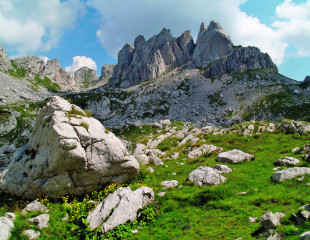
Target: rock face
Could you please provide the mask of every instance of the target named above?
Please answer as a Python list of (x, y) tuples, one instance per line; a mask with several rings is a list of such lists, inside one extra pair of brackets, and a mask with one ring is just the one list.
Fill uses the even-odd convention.
[(138, 210), (142, 208), (150, 203), (154, 200), (154, 193), (152, 189), (147, 187), (143, 187), (133, 191), (128, 187), (126, 188), (120, 188), (116, 190), (113, 194), (109, 194), (94, 210), (90, 212), (87, 218), (87, 221), (91, 229), (94, 230), (102, 225), (101, 229), (103, 233), (113, 229), (114, 228), (119, 225), (124, 224), (129, 221), (133, 221), (137, 219)]
[(233, 73), (237, 74), (249, 70), (267, 68), (277, 72), (277, 67), (272, 61), (268, 54), (261, 53), (260, 50), (254, 47), (234, 47), (228, 35), (216, 21), (211, 21), (207, 28), (202, 22), (196, 44), (195, 45), (189, 30), (185, 31), (179, 38), (174, 38), (171, 34), (170, 30), (164, 29), (158, 34), (146, 41), (144, 37), (140, 35), (135, 39), (134, 46), (128, 43), (121, 49), (118, 55), (118, 64), (114, 69), (113, 75), (109, 82), (114, 85), (126, 88), (158, 77), (166, 71), (179, 67), (185, 64), (195, 68), (204, 68), (208, 67), (204, 74), (207, 78), (215, 78), (227, 73)]
[(229, 54), (224, 56), (220, 58), (214, 62), (205, 70), (204, 75), (209, 78), (217, 78), (221, 76), (226, 73), (239, 74), (249, 70), (260, 69), (270, 69), (276, 72), (278, 71), (277, 67), (272, 61), (269, 55), (262, 53), (258, 48), (254, 47), (239, 47), (232, 50)]
[(292, 179), (298, 176), (302, 176), (308, 174), (310, 174), (310, 168), (304, 167), (293, 167), (295, 168), (290, 168), (282, 170), (276, 172), (272, 175), (272, 179), (277, 182), (281, 182), (290, 179)]
[(86, 88), (89, 87), (90, 84), (93, 83), (99, 79), (99, 78), (96, 71), (87, 67), (82, 67), (74, 73), (74, 80), (73, 84), (78, 86)]
[(5, 72), (3, 73), (7, 73), (10, 68), (11, 70), (12, 66), (8, 57), (5, 51), (0, 44), (0, 71)]
[(160, 33), (145, 41), (144, 37), (140, 35), (135, 40), (134, 46), (127, 43), (118, 54), (118, 64), (114, 71), (113, 78), (109, 83), (118, 84), (122, 87), (128, 87), (157, 77), (167, 71), (187, 63), (191, 58), (194, 47), (194, 43), (189, 31), (184, 32), (179, 38), (172, 37), (170, 30), (164, 28)]
[(278, 127), (279, 130), (286, 133), (297, 133), (301, 135), (305, 135), (310, 133), (310, 124), (305, 122), (292, 120), (284, 119), (284, 121), (283, 119)]
[(240, 150), (235, 149), (227, 152), (222, 152), (218, 154), (218, 158), (215, 160), (219, 162), (234, 163), (238, 163), (244, 161), (250, 161), (254, 159), (254, 156), (250, 154), (244, 152)]
[(112, 76), (114, 71), (115, 65), (105, 64), (107, 65), (104, 65), (102, 66), (100, 80), (104, 81), (108, 81)]
[(69, 84), (73, 85), (74, 81), (73, 76), (66, 72), (59, 64), (59, 60), (58, 59), (54, 59), (52, 60), (48, 60), (43, 72), (43, 75), (47, 77), (53, 81), (59, 84)]
[(0, 111), (0, 136), (3, 135), (7, 134), (10, 131), (15, 128), (17, 124), (17, 120), (16, 119), (12, 113), (7, 111)]
[(40, 57), (31, 56), (27, 56), (25, 57), (21, 57), (13, 59), (12, 62), (16, 68), (17, 69), (23, 69), (27, 72), (26, 73), (25, 77), (32, 79), (36, 76), (34, 75), (38, 75), (42, 73), (44, 68), (44, 61), (39, 58)]
[(224, 31), (222, 27), (216, 21), (211, 21), (211, 22), (207, 29), (203, 22), (200, 29), (195, 48), (193, 54), (193, 61), (198, 68), (204, 68), (208, 66), (208, 65), (224, 55), (228, 54), (232, 49), (233, 45), (228, 35)]
[(195, 184), (200, 186), (207, 185), (218, 185), (225, 182), (226, 180), (226, 178), (222, 176), (218, 170), (209, 167), (201, 166), (189, 174), (188, 179), (190, 182), (194, 182)]
[(139, 164), (128, 152), (122, 143), (113, 133), (106, 131), (99, 121), (93, 118), (87, 117), (84, 111), (78, 107), (57, 96), (50, 98), (49, 102), (40, 112), (38, 116), (31, 136), (28, 144), (22, 148), (14, 156), (9, 166), (3, 172), (0, 183), (0, 189), (9, 193), (27, 198), (34, 198), (39, 194), (46, 195), (53, 198), (58, 196), (73, 195), (80, 195), (94, 191), (107, 183), (114, 183), (118, 184), (130, 181), (137, 173), (139, 169)]

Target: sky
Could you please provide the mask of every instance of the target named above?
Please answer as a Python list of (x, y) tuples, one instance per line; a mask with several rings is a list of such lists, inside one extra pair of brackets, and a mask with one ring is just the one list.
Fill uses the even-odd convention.
[(10, 58), (22, 56), (39, 56), (45, 60), (58, 58), (61, 66), (69, 72), (73, 72), (84, 66), (90, 67), (100, 74), (102, 65), (107, 64), (117, 64), (117, 54), (126, 42), (133, 43), (136, 36), (143, 35), (147, 39), (160, 32), (163, 27), (170, 29), (174, 36), (178, 37), (186, 30), (190, 30), (195, 42), (199, 31), (200, 24), (204, 22), (207, 26), (212, 19), (218, 21), (230, 37), (234, 45), (255, 46), (268, 53), (277, 65), (280, 73), (288, 77), (301, 81), (310, 73), (310, 0), (169, 0), (50, 0), (46, 1), (38, 0), (0, 0), (0, 43)]

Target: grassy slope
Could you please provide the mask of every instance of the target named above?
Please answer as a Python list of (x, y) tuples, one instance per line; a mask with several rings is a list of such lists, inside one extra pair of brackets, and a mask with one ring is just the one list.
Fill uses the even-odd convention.
[[(309, 175), (300, 183), (296, 179), (277, 184), (273, 183), (270, 179), (274, 167), (273, 163), (278, 159), (284, 156), (299, 156), (290, 152), (292, 148), (303, 145), (309, 141), (309, 137), (301, 137), (297, 135), (287, 135), (280, 133), (265, 133), (251, 137), (245, 137), (239, 134), (223, 135), (211, 135), (201, 136), (201, 140), (196, 145), (205, 143), (223, 147), (224, 151), (236, 148), (255, 155), (255, 161), (233, 165), (228, 164), (234, 171), (225, 175), (227, 181), (223, 185), (211, 187), (195, 187), (186, 180), (189, 173), (201, 165), (211, 166), (216, 163), (216, 156), (204, 156), (189, 161), (186, 157), (187, 148), (192, 144), (173, 148), (177, 139), (170, 138), (164, 141), (158, 148), (166, 150), (168, 154), (177, 151), (181, 152), (178, 160), (164, 159), (165, 166), (152, 166), (156, 172), (152, 175), (146, 171), (146, 167), (142, 167), (139, 176), (132, 185), (135, 188), (144, 185), (155, 188), (156, 195), (162, 191), (168, 192), (164, 198), (156, 197), (163, 212), (154, 222), (140, 230), (138, 234), (129, 236), (129, 239), (235, 239), (241, 237), (245, 239), (256, 239), (259, 233), (260, 227), (259, 223), (248, 223), (248, 217), (259, 217), (269, 211), (275, 212), (280, 211), (286, 214), (283, 224), (277, 231), (281, 233), (284, 239), (298, 239), (300, 234), (310, 229), (310, 222), (294, 226), (290, 218), (293, 213), (297, 213), (299, 207), (310, 202), (309, 186), (305, 185), (310, 181)], [(78, 204), (79, 200), (72, 204), (79, 213), (74, 217), (75, 212), (67, 209), (61, 200), (49, 205), (51, 218), (49, 227), (41, 231), (42, 239), (77, 239), (84, 234), (75, 229), (87, 215), (88, 209), (85, 204)], [(141, 129), (132, 127), (116, 134), (134, 142), (146, 142), (148, 133), (152, 132), (156, 138), (156, 130), (144, 125)], [(12, 201), (11, 197), (2, 193), (0, 209), (1, 216), (9, 210), (18, 213), (26, 203), (22, 201)], [(25, 217), (18, 215), (11, 239), (22, 239), (21, 231), (30, 227)], [(161, 190), (160, 181), (176, 179), (183, 188)], [(70, 219), (75, 218), (77, 223), (60, 221), (67, 210)], [(303, 161), (298, 165), (310, 167), (309, 163)], [(240, 192), (248, 192), (246, 196), (235, 195)], [(176, 162), (185, 162), (182, 166)], [(171, 173), (177, 173), (176, 177)]]

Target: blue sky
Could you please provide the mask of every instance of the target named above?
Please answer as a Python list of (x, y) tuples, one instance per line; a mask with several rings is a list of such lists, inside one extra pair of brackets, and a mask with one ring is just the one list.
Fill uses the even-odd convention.
[(201, 21), (207, 25), (213, 19), (219, 22), (230, 36), (235, 45), (252, 46), (257, 46), (264, 52), (268, 52), (278, 67), (280, 73), (297, 80), (302, 81), (306, 75), (310, 75), (310, 0), (170, 0), (51, 0), (47, 1), (35, 0), (0, 0), (0, 43), (6, 50), (10, 57), (30, 55), (45, 57), (51, 59), (58, 58), (62, 67), (69, 71), (74, 71), (85, 65), (97, 70), (99, 76), (102, 65), (107, 64), (116, 64), (118, 52), (127, 41), (133, 43), (136, 36), (141, 34), (148, 38), (160, 32), (163, 27), (169, 28), (174, 36), (179, 36), (187, 29), (191, 30), (192, 36), (196, 39)]

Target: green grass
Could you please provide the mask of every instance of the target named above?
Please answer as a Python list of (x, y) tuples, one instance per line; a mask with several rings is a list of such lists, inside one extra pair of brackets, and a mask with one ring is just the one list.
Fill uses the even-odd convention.
[[(300, 136), (294, 134), (275, 133), (262, 133), (248, 138), (236, 133), (221, 135), (201, 135), (201, 139), (194, 145), (210, 144), (223, 147), (225, 151), (237, 148), (255, 156), (254, 161), (237, 164), (227, 164), (234, 172), (224, 175), (227, 179), (226, 183), (218, 186), (199, 187), (192, 184), (187, 179), (189, 173), (202, 165), (211, 166), (216, 163), (216, 156), (202, 156), (193, 160), (189, 160), (186, 155), (188, 150), (194, 144), (188, 143), (182, 146), (176, 144), (181, 140), (172, 136), (161, 143), (158, 149), (165, 150), (168, 155), (174, 152), (180, 152), (180, 157), (176, 160), (163, 158), (164, 166), (151, 166), (155, 171), (152, 175), (146, 170), (147, 166), (142, 166), (138, 176), (131, 185), (132, 190), (144, 185), (154, 188), (158, 203), (155, 208), (144, 209), (145, 216), (142, 222), (128, 223), (101, 237), (109, 239), (218, 239), (256, 239), (260, 236), (260, 223), (249, 223), (248, 217), (259, 217), (268, 212), (283, 212), (287, 215), (282, 221), (282, 225), (277, 228), (283, 239), (299, 239), (299, 235), (310, 229), (309, 221), (297, 223), (292, 221), (292, 215), (298, 213), (298, 208), (310, 202), (309, 186), (305, 185), (310, 181), (310, 174), (301, 182), (295, 179), (278, 184), (271, 181), (275, 160), (285, 156), (292, 156), (298, 159), (299, 155), (289, 152), (293, 148), (302, 146), (310, 141), (309, 136)], [(50, 226), (46, 229), (41, 230), (42, 239), (100, 239), (100, 232), (90, 233), (83, 222), (92, 206), (85, 204), (89, 199), (102, 200), (109, 192), (113, 192), (117, 188), (114, 184), (103, 191), (78, 198), (71, 197), (55, 200), (41, 200), (50, 210)], [(146, 143), (152, 133), (152, 139), (166, 131), (156, 132), (160, 129), (145, 125), (141, 127), (128, 127), (114, 132), (119, 136), (134, 143)], [(2, 192), (0, 204), (0, 214), (10, 211), (18, 213), (26, 203), (15, 197), (13, 202), (10, 197)], [(22, 239), (20, 233), (23, 229), (28, 228), (25, 217), (18, 215), (11, 239)], [(162, 190), (160, 182), (173, 179), (178, 181), (182, 188)], [(130, 233), (131, 229), (137, 229), (138, 225), (143, 226), (135, 236)], [(69, 213), (69, 222), (61, 221), (65, 213)], [(310, 163), (304, 161), (300, 159), (301, 163), (297, 165), (310, 167)], [(156, 195), (162, 191), (166, 191), (166, 195), (161, 198)], [(158, 206), (163, 213), (153, 215)], [(176, 127), (183, 128), (182, 123), (173, 123)], [(241, 192), (247, 192), (247, 195), (236, 195)], [(181, 166), (178, 162), (186, 163)], [(148, 217), (153, 220), (147, 222)], [(68, 204), (73, 208), (68, 208)]]

